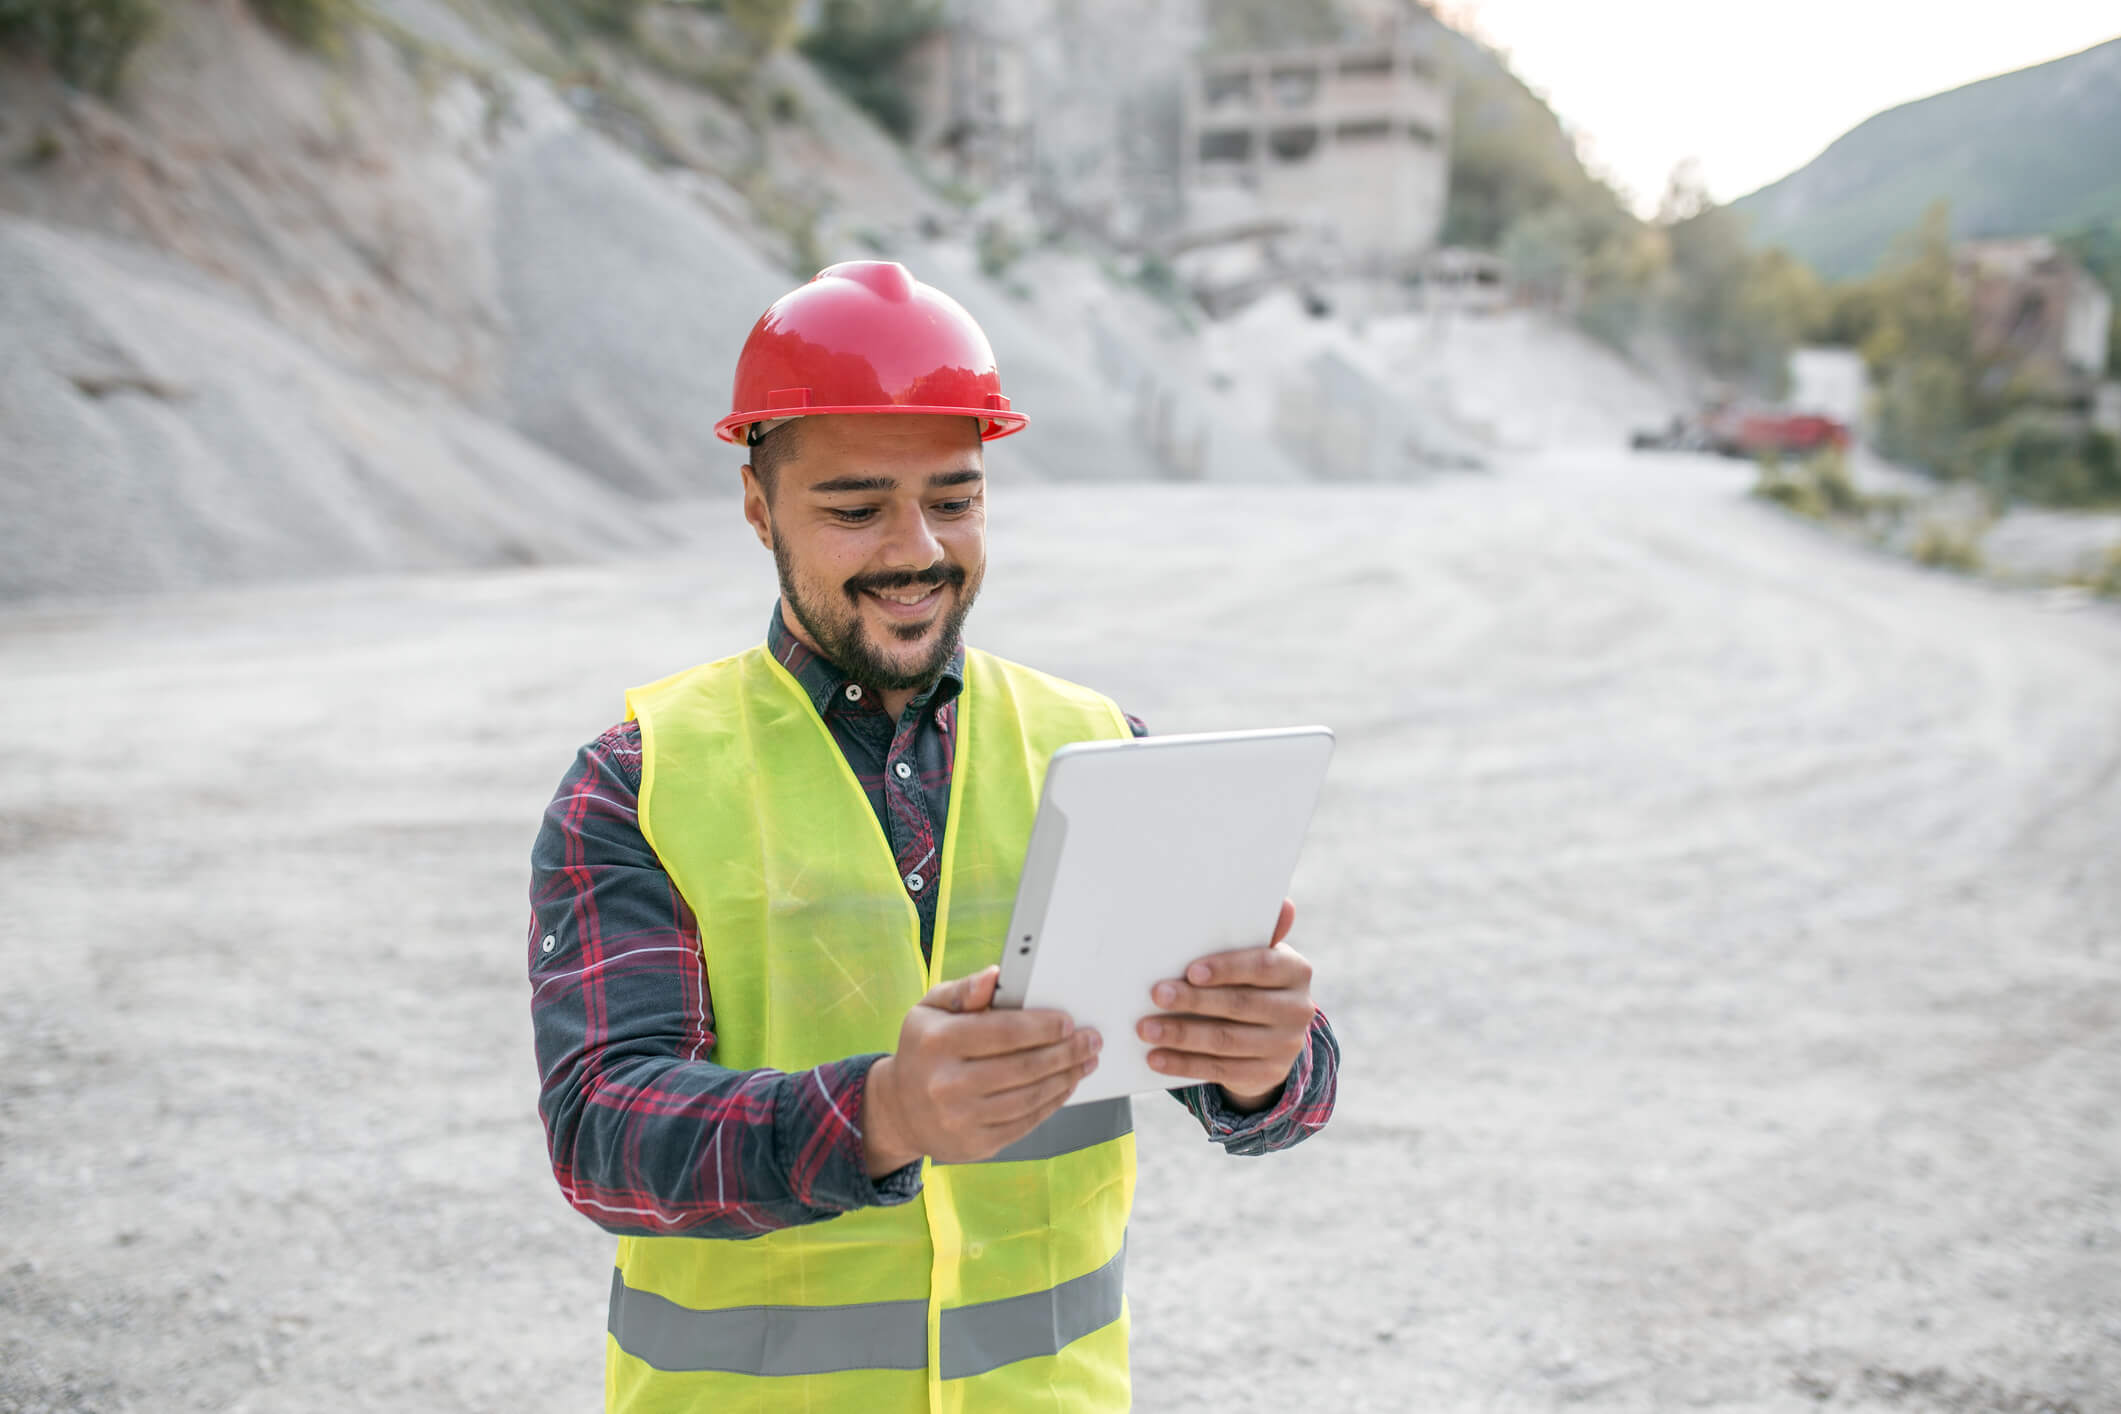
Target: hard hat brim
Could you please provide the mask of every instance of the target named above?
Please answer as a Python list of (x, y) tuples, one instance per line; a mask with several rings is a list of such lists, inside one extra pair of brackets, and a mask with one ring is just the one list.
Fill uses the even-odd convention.
[(715, 424), (714, 433), (723, 441), (738, 445), (745, 444), (745, 431), (752, 423), (812, 416), (861, 414), (921, 414), (969, 417), (981, 422), (981, 441), (987, 442), (1011, 435), (1023, 429), (1030, 421), (1026, 414), (1010, 410), (941, 405), (871, 404), (790, 408), (784, 407), (732, 413)]

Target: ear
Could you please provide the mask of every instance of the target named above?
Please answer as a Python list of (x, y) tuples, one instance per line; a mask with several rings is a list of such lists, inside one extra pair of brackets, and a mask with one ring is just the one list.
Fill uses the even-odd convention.
[(771, 520), (767, 497), (752, 466), (748, 463), (741, 468), (743, 487), (743, 513), (762, 546), (770, 550), (772, 546)]

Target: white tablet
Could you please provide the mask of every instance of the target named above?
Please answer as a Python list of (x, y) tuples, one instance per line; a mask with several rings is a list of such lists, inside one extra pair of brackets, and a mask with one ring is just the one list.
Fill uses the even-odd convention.
[(1156, 1010), (1149, 988), (1207, 954), (1269, 943), (1332, 755), (1333, 734), (1323, 726), (1168, 737), (1064, 746), (1051, 759), (1016, 897), (994, 1005), (1060, 1009), (1104, 1039), (1099, 1065), (1068, 1102), (1078, 1104), (1189, 1084), (1151, 1069), (1135, 1024)]

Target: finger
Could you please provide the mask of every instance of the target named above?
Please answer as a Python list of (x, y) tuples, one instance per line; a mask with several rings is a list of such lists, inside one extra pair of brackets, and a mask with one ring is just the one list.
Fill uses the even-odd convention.
[(1001, 1092), (989, 1097), (980, 1110), (989, 1127), (1012, 1127), (1017, 1131), (1004, 1140), (1004, 1144), (1028, 1132), (1062, 1106), (1080, 1082), (1096, 1069), (1096, 1057), (1030, 1084)]
[(1054, 1044), (997, 1056), (991, 1056), (967, 1061), (966, 1087), (974, 1096), (985, 1096), (1037, 1082), (1051, 1075), (1073, 1070), (1098, 1055), (1102, 1040), (1095, 1031), (1083, 1029)]
[(1293, 988), (1227, 987), (1199, 988), (1188, 983), (1165, 981), (1152, 988), (1152, 999), (1163, 1012), (1207, 1016), (1264, 1025), (1307, 1024), (1314, 1009), (1308, 991)]
[(1184, 979), (1196, 985), (1282, 987), (1308, 987), (1311, 976), (1311, 964), (1297, 950), (1284, 944), (1269, 947), (1241, 949), (1215, 954), (1196, 960), (1188, 966)]
[(1295, 909), (1292, 901), (1285, 898), (1282, 903), (1278, 919), (1270, 940), (1270, 946), (1282, 944), (1292, 930), (1295, 917)]
[(951, 1022), (943, 1039), (944, 1048), (961, 1058), (972, 1059), (1002, 1055), (1053, 1045), (1073, 1033), (1073, 1023), (1066, 1013), (1043, 1008), (1039, 1009), (987, 1011), (962, 1016)]
[(999, 966), (991, 966), (970, 975), (937, 984), (923, 998), (920, 1004), (952, 1012), (980, 1011), (986, 1009), (992, 1000), (999, 976)]
[(1240, 1060), (1265, 1058), (1287, 1048), (1286, 1033), (1270, 1027), (1186, 1017), (1161, 1016), (1142, 1019), (1136, 1030), (1144, 1041), (1168, 1049)]
[(1257, 1062), (1179, 1050), (1159, 1048), (1150, 1051), (1148, 1059), (1152, 1069), (1175, 1078), (1221, 1084), (1234, 1090), (1248, 1091), (1267, 1088), (1258, 1082), (1258, 1074), (1263, 1068)]

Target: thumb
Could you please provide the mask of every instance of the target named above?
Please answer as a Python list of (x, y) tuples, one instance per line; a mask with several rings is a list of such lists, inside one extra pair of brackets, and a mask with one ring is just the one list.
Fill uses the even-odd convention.
[(993, 998), (998, 981), (999, 968), (994, 965), (970, 975), (938, 984), (925, 995), (921, 1004), (953, 1012), (977, 1011), (987, 1009)]
[(1269, 946), (1279, 945), (1287, 938), (1293, 927), (1295, 912), (1293, 902), (1285, 898), (1282, 904)]

